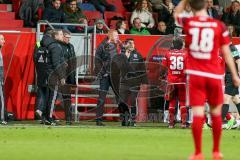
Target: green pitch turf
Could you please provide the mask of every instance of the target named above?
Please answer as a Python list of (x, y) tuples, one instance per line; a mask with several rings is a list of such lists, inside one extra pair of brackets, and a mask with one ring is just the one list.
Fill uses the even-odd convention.
[[(94, 124), (80, 125), (65, 128), (63, 127), (43, 127), (39, 125), (27, 126), (29, 125), (12, 125), (5, 127), (0, 127), (0, 160), (187, 160), (187, 158), (193, 151), (193, 147), (191, 133), (191, 129), (169, 129), (159, 124), (152, 125), (150, 124), (144, 124), (134, 128), (127, 128), (119, 127), (117, 122), (116, 124), (105, 127), (95, 127)], [(240, 159), (239, 151), (240, 149), (240, 130), (232, 130), (223, 132), (222, 150), (226, 160), (236, 160)], [(203, 142), (204, 153), (206, 156), (206, 160), (210, 160), (212, 143), (211, 136), (211, 130), (204, 130)]]

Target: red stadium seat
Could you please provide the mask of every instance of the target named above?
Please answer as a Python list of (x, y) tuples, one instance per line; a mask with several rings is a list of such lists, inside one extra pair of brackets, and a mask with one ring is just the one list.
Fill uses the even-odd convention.
[(8, 5), (6, 4), (0, 4), (0, 11), (8, 11)]
[(109, 25), (111, 20), (114, 16), (118, 17), (122, 17), (123, 18), (124, 17), (123, 14), (116, 12), (105, 11), (104, 14), (106, 24)]
[(132, 12), (125, 12), (124, 16), (125, 15), (126, 22), (127, 21), (129, 26), (131, 26), (130, 20), (131, 18)]
[(23, 21), (21, 20), (14, 20), (0, 19), (0, 27), (10, 27), (8, 26), (15, 27), (23, 27)]
[(155, 26), (157, 26), (158, 20), (158, 13), (154, 12), (153, 13), (152, 12), (155, 23)]
[(83, 11), (83, 14), (87, 17), (89, 25), (92, 25), (96, 19), (101, 19), (102, 17), (101, 13), (97, 11)]
[(123, 5), (122, 0), (107, 0), (107, 3), (108, 1), (111, 5), (112, 4), (116, 7), (116, 11), (123, 14), (124, 12), (125, 14), (126, 10)]
[(0, 12), (0, 20), (5, 19), (10, 20), (14, 20), (15, 18), (15, 13), (13, 12)]
[(32, 28), (28, 28), (14, 27), (0, 27), (1, 32), (2, 30), (7, 31), (5, 30), (10, 31), (8, 30), (12, 31), (16, 31), (29, 32), (33, 32), (36, 30)]

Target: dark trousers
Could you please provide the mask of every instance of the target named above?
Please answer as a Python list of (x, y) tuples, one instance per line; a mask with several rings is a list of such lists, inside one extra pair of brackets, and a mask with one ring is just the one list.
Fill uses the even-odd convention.
[(44, 117), (46, 115), (47, 101), (48, 96), (49, 92), (48, 92), (49, 90), (47, 86), (38, 86), (37, 91), (36, 104), (35, 108), (37, 109), (35, 110), (40, 110), (42, 113)]
[(96, 116), (97, 120), (101, 121), (104, 113), (104, 107), (106, 96), (110, 86), (113, 90), (115, 94), (117, 103), (118, 103), (118, 86), (119, 86), (118, 82), (113, 82), (113, 84), (110, 78), (110, 76), (106, 76), (108, 77), (102, 77), (104, 78), (100, 79), (100, 85), (99, 96), (96, 109)]
[(53, 114), (55, 106), (55, 102), (57, 98), (58, 91), (58, 87), (57, 85), (55, 86), (48, 87), (48, 92), (49, 92), (47, 100), (46, 115), (46, 119), (48, 120), (52, 120), (53, 118)]
[(127, 113), (128, 114), (130, 114), (131, 118), (134, 119), (135, 119), (136, 115), (136, 101), (138, 93), (138, 90), (132, 91), (130, 86), (126, 84), (121, 84), (119, 90), (119, 101), (118, 108), (121, 115), (122, 116)]
[(72, 121), (72, 110), (71, 99), (71, 95), (62, 95), (63, 97), (63, 102), (65, 113), (65, 117), (66, 121), (70, 121), (68, 122)]

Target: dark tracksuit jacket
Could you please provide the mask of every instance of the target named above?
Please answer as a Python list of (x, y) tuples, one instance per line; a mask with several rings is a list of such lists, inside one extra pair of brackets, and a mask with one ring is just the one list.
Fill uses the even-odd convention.
[(52, 117), (52, 113), (54, 105), (56, 98), (56, 94), (60, 80), (66, 77), (66, 65), (64, 62), (64, 51), (61, 44), (63, 42), (60, 42), (56, 40), (51, 37), (46, 35), (47, 36), (44, 36), (41, 42), (41, 45), (47, 47), (48, 51), (49, 51), (48, 58), (47, 76), (48, 78), (48, 93), (47, 100), (46, 117), (47, 119), (51, 119)]
[[(72, 85), (76, 85), (75, 77), (76, 73), (76, 57), (73, 44), (68, 43), (70, 44), (64, 44), (63, 42), (62, 47), (64, 51), (64, 60), (67, 65), (66, 72), (66, 83), (67, 85), (71, 84)], [(72, 120), (72, 116), (71, 99), (71, 91), (68, 89), (72, 88), (70, 86), (65, 88), (68, 90), (63, 90), (63, 101), (65, 112), (65, 117), (66, 121), (70, 121)]]
[(101, 121), (104, 111), (104, 107), (106, 95), (109, 89), (110, 85), (116, 96), (116, 100), (118, 103), (118, 90), (119, 82), (116, 80), (111, 80), (111, 78), (116, 78), (110, 76), (111, 68), (110, 69), (112, 58), (118, 53), (116, 45), (108, 42), (108, 39), (105, 39), (99, 46), (97, 49), (95, 57), (95, 73), (100, 80), (100, 85), (99, 96), (97, 104), (96, 113), (97, 120)]

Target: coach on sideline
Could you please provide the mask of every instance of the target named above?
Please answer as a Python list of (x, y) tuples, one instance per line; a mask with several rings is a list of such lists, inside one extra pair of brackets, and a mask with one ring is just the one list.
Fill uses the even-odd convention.
[(48, 66), (47, 77), (48, 75), (48, 80), (49, 94), (47, 99), (46, 118), (45, 124), (53, 125), (57, 125), (53, 118), (53, 114), (55, 102), (57, 95), (58, 89), (58, 85), (64, 85), (65, 83), (65, 71), (66, 67), (64, 61), (64, 52), (62, 47), (61, 44), (63, 41), (63, 34), (62, 30), (56, 29), (52, 31), (51, 37), (47, 37), (43, 38), (41, 43), (42, 43), (44, 48), (45, 46), (48, 50), (49, 54), (47, 54), (47, 57), (49, 61)]
[(1, 50), (5, 43), (5, 40), (3, 35), (1, 33), (0, 36), (0, 100), (1, 100), (0, 104), (1, 114), (0, 116), (1, 120), (1, 124), (6, 125), (7, 123), (5, 118), (5, 114), (6, 112), (4, 103), (5, 103), (3, 90), (4, 84), (4, 75), (3, 60), (2, 54)]

